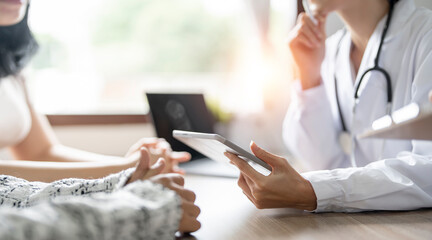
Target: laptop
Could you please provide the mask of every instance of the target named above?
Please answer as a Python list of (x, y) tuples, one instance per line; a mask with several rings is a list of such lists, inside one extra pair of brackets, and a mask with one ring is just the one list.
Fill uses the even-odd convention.
[(236, 178), (239, 176), (239, 171), (234, 167), (214, 161), (208, 158), (177, 140), (172, 135), (173, 130), (177, 130), (192, 131), (208, 133), (214, 133), (214, 126), (215, 120), (206, 105), (203, 94), (185, 93), (146, 93), (149, 106), (157, 136), (165, 139), (171, 146), (174, 151), (188, 151), (192, 156), (191, 161), (185, 163), (181, 163), (180, 167), (185, 170), (187, 174)]

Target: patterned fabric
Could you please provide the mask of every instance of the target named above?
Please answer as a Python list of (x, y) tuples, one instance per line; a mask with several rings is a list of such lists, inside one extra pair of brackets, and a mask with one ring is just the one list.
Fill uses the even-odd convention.
[(119, 173), (111, 175), (105, 178), (92, 180), (76, 179), (66, 179), (50, 183), (30, 182), (21, 179), (0, 174), (0, 239), (111, 239), (173, 239), (179, 223), (182, 213), (180, 208), (181, 200), (174, 192), (150, 181), (138, 181), (127, 185), (122, 188), (134, 169), (130, 169)]

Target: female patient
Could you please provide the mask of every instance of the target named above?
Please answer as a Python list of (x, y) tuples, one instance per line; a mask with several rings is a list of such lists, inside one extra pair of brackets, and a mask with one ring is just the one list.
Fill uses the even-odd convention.
[[(37, 45), (27, 26), (28, 0), (0, 0), (0, 148), (8, 148), (16, 160), (4, 160), (0, 162), (0, 182), (0, 239), (172, 239), (176, 231), (189, 232), (199, 230), (200, 224), (196, 219), (200, 211), (198, 207), (194, 205), (195, 197), (194, 193), (183, 188), (184, 180), (179, 174), (168, 174), (158, 175), (159, 173), (178, 172), (177, 162), (189, 160), (189, 154), (172, 152), (165, 141), (158, 139), (142, 139), (131, 148), (125, 158), (112, 157), (89, 153), (61, 146), (55, 138), (51, 128), (45, 119), (35, 113), (29, 102), (20, 72), (35, 52)], [(42, 181), (40, 182), (29, 182), (23, 179)], [(86, 180), (77, 178), (94, 178), (94, 180)], [(49, 183), (42, 183), (60, 179), (65, 179)]]
[(27, 1), (0, 1), (0, 134), (0, 148), (8, 148), (15, 159), (20, 161), (0, 161), (0, 173), (12, 175), (30, 180), (49, 181), (70, 177), (97, 178), (129, 168), (136, 165), (136, 159), (130, 158), (131, 153), (135, 152), (142, 146), (148, 147), (152, 153), (152, 165), (161, 155), (167, 159), (167, 168), (164, 172), (175, 171), (177, 162), (189, 160), (190, 156), (188, 153), (172, 153), (168, 145), (165, 141), (157, 139), (143, 139), (133, 146), (125, 158), (110, 157), (77, 150), (60, 145), (56, 139), (51, 128), (46, 119), (35, 112), (28, 99), (20, 72), (34, 54), (37, 48), (37, 44), (31, 34), (27, 24)]

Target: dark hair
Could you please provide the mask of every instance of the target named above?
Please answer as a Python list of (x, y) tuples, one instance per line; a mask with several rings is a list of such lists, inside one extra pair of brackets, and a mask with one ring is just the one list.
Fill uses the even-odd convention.
[(12, 75), (17, 75), (26, 65), (38, 49), (38, 45), (31, 32), (28, 25), (28, 14), (29, 6), (28, 4), (25, 15), (22, 21), (14, 25), (8, 26), (0, 26), (0, 79)]

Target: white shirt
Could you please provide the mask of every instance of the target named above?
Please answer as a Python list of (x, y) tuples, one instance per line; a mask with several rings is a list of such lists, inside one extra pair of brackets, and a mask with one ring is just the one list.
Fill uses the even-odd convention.
[[(387, 86), (383, 75), (375, 73), (363, 80), (359, 93), (359, 101), (354, 115), (352, 110), (354, 105), (354, 86), (366, 69), (373, 67), (386, 16), (377, 26), (368, 43), (355, 82), (353, 78), (350, 57), (351, 39), (350, 34), (340, 31), (329, 38), (326, 43), (326, 56), (321, 69), (323, 82), (320, 86), (303, 91), (297, 88), (293, 95), (293, 101), (288, 111), (284, 126), (284, 140), (297, 158), (303, 160), (311, 170), (334, 169), (304, 173), (303, 176), (310, 181), (317, 196), (317, 211), (403, 210), (432, 207), (432, 142), (412, 140), (379, 140), (374, 139), (356, 140), (355, 156), (357, 168), (353, 168), (348, 156), (343, 151), (337, 139), (342, 129), (335, 96), (334, 75), (337, 75), (340, 103), (346, 126), (351, 133), (358, 134), (368, 129), (376, 119), (386, 114)], [(432, 11), (414, 6), (413, 0), (401, 0), (395, 7), (390, 27), (384, 42), (379, 64), (383, 68), (390, 74), (393, 91), (393, 110), (398, 109), (412, 102), (423, 103), (428, 102), (428, 93), (432, 88)], [(342, 36), (342, 40), (337, 59), (335, 59), (337, 45)]]
[(31, 127), (31, 118), (22, 84), (19, 80), (12, 77), (9, 77), (4, 79), (0, 79), (0, 149), (11, 146), (20, 142), (28, 135)]

